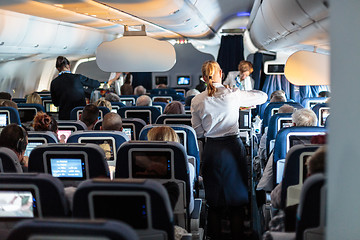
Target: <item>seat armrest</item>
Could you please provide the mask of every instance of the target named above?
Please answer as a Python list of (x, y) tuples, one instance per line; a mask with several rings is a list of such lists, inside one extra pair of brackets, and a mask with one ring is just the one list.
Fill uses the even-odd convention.
[(281, 232), (269, 231), (268, 234), (269, 232), (273, 240), (295, 240), (296, 238), (296, 233), (294, 232)]
[(202, 199), (198, 198), (197, 198), (195, 199), (194, 200), (194, 208), (191, 214), (191, 219), (199, 219), (200, 217), (201, 208), (202, 204)]

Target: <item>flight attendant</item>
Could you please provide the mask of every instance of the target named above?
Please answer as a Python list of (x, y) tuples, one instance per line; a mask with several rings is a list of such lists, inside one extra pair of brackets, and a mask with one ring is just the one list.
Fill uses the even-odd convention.
[(203, 176), (207, 203), (209, 207), (208, 216), (208, 236), (212, 239), (221, 239), (221, 217), (224, 210), (229, 210), (232, 236), (232, 239), (240, 239), (243, 233), (243, 207), (248, 201), (247, 166), (245, 150), (244, 146), (238, 134), (239, 130), (238, 121), (240, 107), (248, 107), (263, 103), (267, 100), (267, 96), (264, 92), (252, 90), (253, 91), (243, 91), (237, 88), (227, 88), (222, 85), (222, 71), (218, 63), (214, 61), (206, 61), (202, 67), (202, 74), (203, 78), (207, 84), (207, 90), (195, 96), (191, 102), (192, 125), (196, 132), (198, 138), (206, 138), (203, 156), (204, 161), (203, 166)]
[(70, 119), (70, 113), (72, 109), (78, 106), (86, 106), (84, 87), (92, 89), (98, 88), (100, 84), (99, 81), (91, 79), (87, 77), (80, 74), (72, 74), (70, 70), (70, 63), (68, 59), (62, 56), (58, 56), (56, 63), (56, 67), (60, 74), (51, 82), (51, 86), (50, 88), (52, 100), (55, 106), (59, 106), (59, 120), (66, 120)]
[(250, 75), (253, 71), (253, 67), (251, 63), (251, 62), (242, 60), (239, 64), (238, 67), (238, 71), (232, 71), (228, 73), (227, 77), (223, 83), (224, 85), (228, 85), (231, 87), (235, 87), (240, 89), (241, 90), (252, 90), (254, 87), (254, 81), (250, 76)]

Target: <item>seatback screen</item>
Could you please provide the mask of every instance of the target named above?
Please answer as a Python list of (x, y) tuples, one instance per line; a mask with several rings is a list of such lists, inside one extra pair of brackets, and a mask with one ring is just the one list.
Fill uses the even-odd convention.
[(310, 144), (311, 142), (311, 138), (314, 136), (310, 135), (312, 136), (304, 136), (294, 135), (289, 137), (289, 144), (290, 142), (289, 148), (290, 148), (295, 145), (306, 144)]
[(55, 106), (52, 102), (45, 102), (45, 111), (49, 113), (57, 113), (59, 110), (59, 108)]
[(127, 127), (123, 127), (122, 133), (123, 132), (130, 138), (128, 139), (135, 140), (133, 136), (133, 130), (131, 126)]
[(292, 120), (288, 119), (280, 119), (280, 123), (278, 127), (278, 131), (283, 128), (289, 127), (293, 126)]
[(37, 209), (37, 203), (35, 197), (34, 190), (23, 189), (25, 190), (0, 190), (0, 218), (33, 218), (38, 216)]
[(59, 129), (57, 133), (60, 143), (66, 143), (67, 141), (67, 140), (71, 134), (72, 132), (72, 130), (64, 129)]
[(8, 114), (6, 113), (0, 113), (0, 127), (5, 127), (8, 123)]
[(114, 151), (116, 148), (115, 142), (113, 138), (98, 139), (88, 138), (81, 137), (79, 140), (80, 140), (80, 143), (91, 143), (99, 145), (104, 151), (105, 153), (105, 157), (107, 161), (113, 161), (115, 160)]
[(324, 126), (328, 116), (330, 115), (330, 109), (326, 108), (321, 108), (320, 111), (320, 126)]
[(128, 118), (139, 118), (143, 120), (148, 124), (149, 124), (151, 119), (150, 118), (150, 112), (148, 111), (135, 111), (137, 112), (130, 111), (126, 111), (125, 113), (125, 117)]
[(191, 119), (184, 118), (182, 119), (173, 119), (169, 118), (164, 120), (164, 124), (182, 124), (190, 126), (192, 126), (191, 123)]
[(171, 153), (167, 151), (132, 151), (132, 178), (145, 178), (166, 179), (171, 179)]
[(57, 155), (47, 154), (47, 160), (48, 172), (54, 177), (56, 177), (62, 180), (86, 180), (86, 166), (85, 159), (84, 155), (80, 154), (55, 154)]
[(45, 140), (41, 141), (39, 140), (33, 141), (29, 139), (28, 141), (29, 141), (25, 151), (25, 154), (24, 155), (28, 157), (30, 156), (30, 154), (34, 148), (45, 143)]
[(37, 112), (37, 111), (38, 110), (29, 108), (25, 108), (23, 109), (18, 109), (19, 115), (20, 116), (20, 120), (22, 123), (27, 122), (31, 122), (34, 118)]
[(190, 76), (178, 76), (177, 79), (177, 84), (180, 85), (189, 85), (190, 83)]

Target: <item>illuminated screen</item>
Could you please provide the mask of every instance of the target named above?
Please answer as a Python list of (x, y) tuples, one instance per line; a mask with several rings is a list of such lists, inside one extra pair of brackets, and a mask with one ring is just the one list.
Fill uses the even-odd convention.
[(292, 120), (288, 119), (281, 119), (280, 122), (279, 126), (277, 127), (279, 127), (278, 131), (283, 128), (288, 127), (294, 126), (293, 125)]
[(86, 139), (82, 137), (80, 140), (81, 143), (91, 143), (99, 145), (104, 151), (105, 153), (105, 157), (107, 161), (113, 161), (115, 160), (114, 153), (114, 149), (116, 150), (114, 139)]
[(131, 127), (123, 127), (122, 133), (123, 131), (129, 138), (130, 139), (134, 140), (133, 137), (133, 131)]
[(306, 144), (310, 144), (311, 142), (311, 140), (312, 136), (290, 136), (289, 138), (290, 146), (289, 146), (290, 148), (295, 145)]
[(109, 195), (102, 195), (100, 193), (92, 195), (93, 207), (93, 215), (95, 218), (99, 218), (119, 220), (124, 222), (128, 224), (132, 227), (136, 229), (144, 229), (148, 228), (147, 214), (146, 197), (144, 196), (128, 196), (116, 195), (116, 193)]
[(0, 218), (33, 218), (38, 216), (37, 211), (37, 207), (36, 200), (34, 196), (33, 191), (25, 190), (18, 191), (0, 190)]
[(8, 114), (6, 113), (0, 113), (0, 127), (5, 127), (8, 123)]
[(177, 79), (177, 84), (180, 85), (189, 85), (190, 83), (190, 76), (178, 76)]
[(71, 134), (72, 132), (72, 130), (63, 129), (59, 129), (57, 133), (59, 140), (60, 143), (66, 143), (67, 141), (67, 140)]
[(31, 141), (29, 138), (29, 141), (25, 151), (25, 156), (29, 157), (32, 150), (37, 146), (41, 145), (45, 143), (45, 141)]
[(65, 154), (64, 155), (60, 154), (52, 155), (49, 154), (48, 156), (47, 154), (48, 171), (53, 177), (57, 177), (64, 180), (85, 180), (86, 178), (85, 170), (86, 166), (85, 165), (84, 157), (83, 155), (75, 154), (70, 156)]
[(59, 112), (59, 108), (55, 106), (52, 102), (45, 102), (45, 111), (51, 113), (55, 113)]
[(143, 120), (148, 124), (150, 123), (150, 112), (146, 111), (146, 112), (135, 111), (137, 112), (126, 111), (125, 113), (125, 117), (128, 118), (139, 118)]
[(134, 104), (134, 100), (131, 99), (125, 100), (122, 99), (121, 102), (126, 106), (133, 106)]
[(132, 174), (133, 178), (146, 178), (167, 179), (171, 179), (171, 153), (167, 151), (140, 151), (142, 152), (132, 151)]
[(36, 109), (32, 109), (28, 108), (29, 109), (18, 109), (19, 114), (20, 118), (20, 120), (22, 123), (27, 122), (31, 122), (34, 118), (37, 112), (37, 110)]
[(328, 109), (320, 109), (320, 125), (323, 126), (324, 126), (327, 118), (330, 114), (330, 110)]

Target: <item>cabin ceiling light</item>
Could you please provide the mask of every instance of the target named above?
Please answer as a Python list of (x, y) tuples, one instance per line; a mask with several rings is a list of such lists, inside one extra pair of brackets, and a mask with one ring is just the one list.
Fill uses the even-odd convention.
[(142, 25), (141, 31), (128, 31), (128, 26), (124, 26), (124, 33), (122, 37), (109, 42), (104, 42), (97, 47), (96, 54), (96, 61), (100, 69), (106, 72), (157, 72), (168, 71), (175, 65), (176, 59), (176, 55), (174, 47), (168, 41), (160, 41), (146, 36), (145, 25)]
[(292, 84), (300, 86), (311, 85), (311, 86), (322, 85), (330, 85), (330, 56), (325, 54), (307, 51), (298, 51), (291, 55), (287, 60), (285, 67), (285, 76)]

